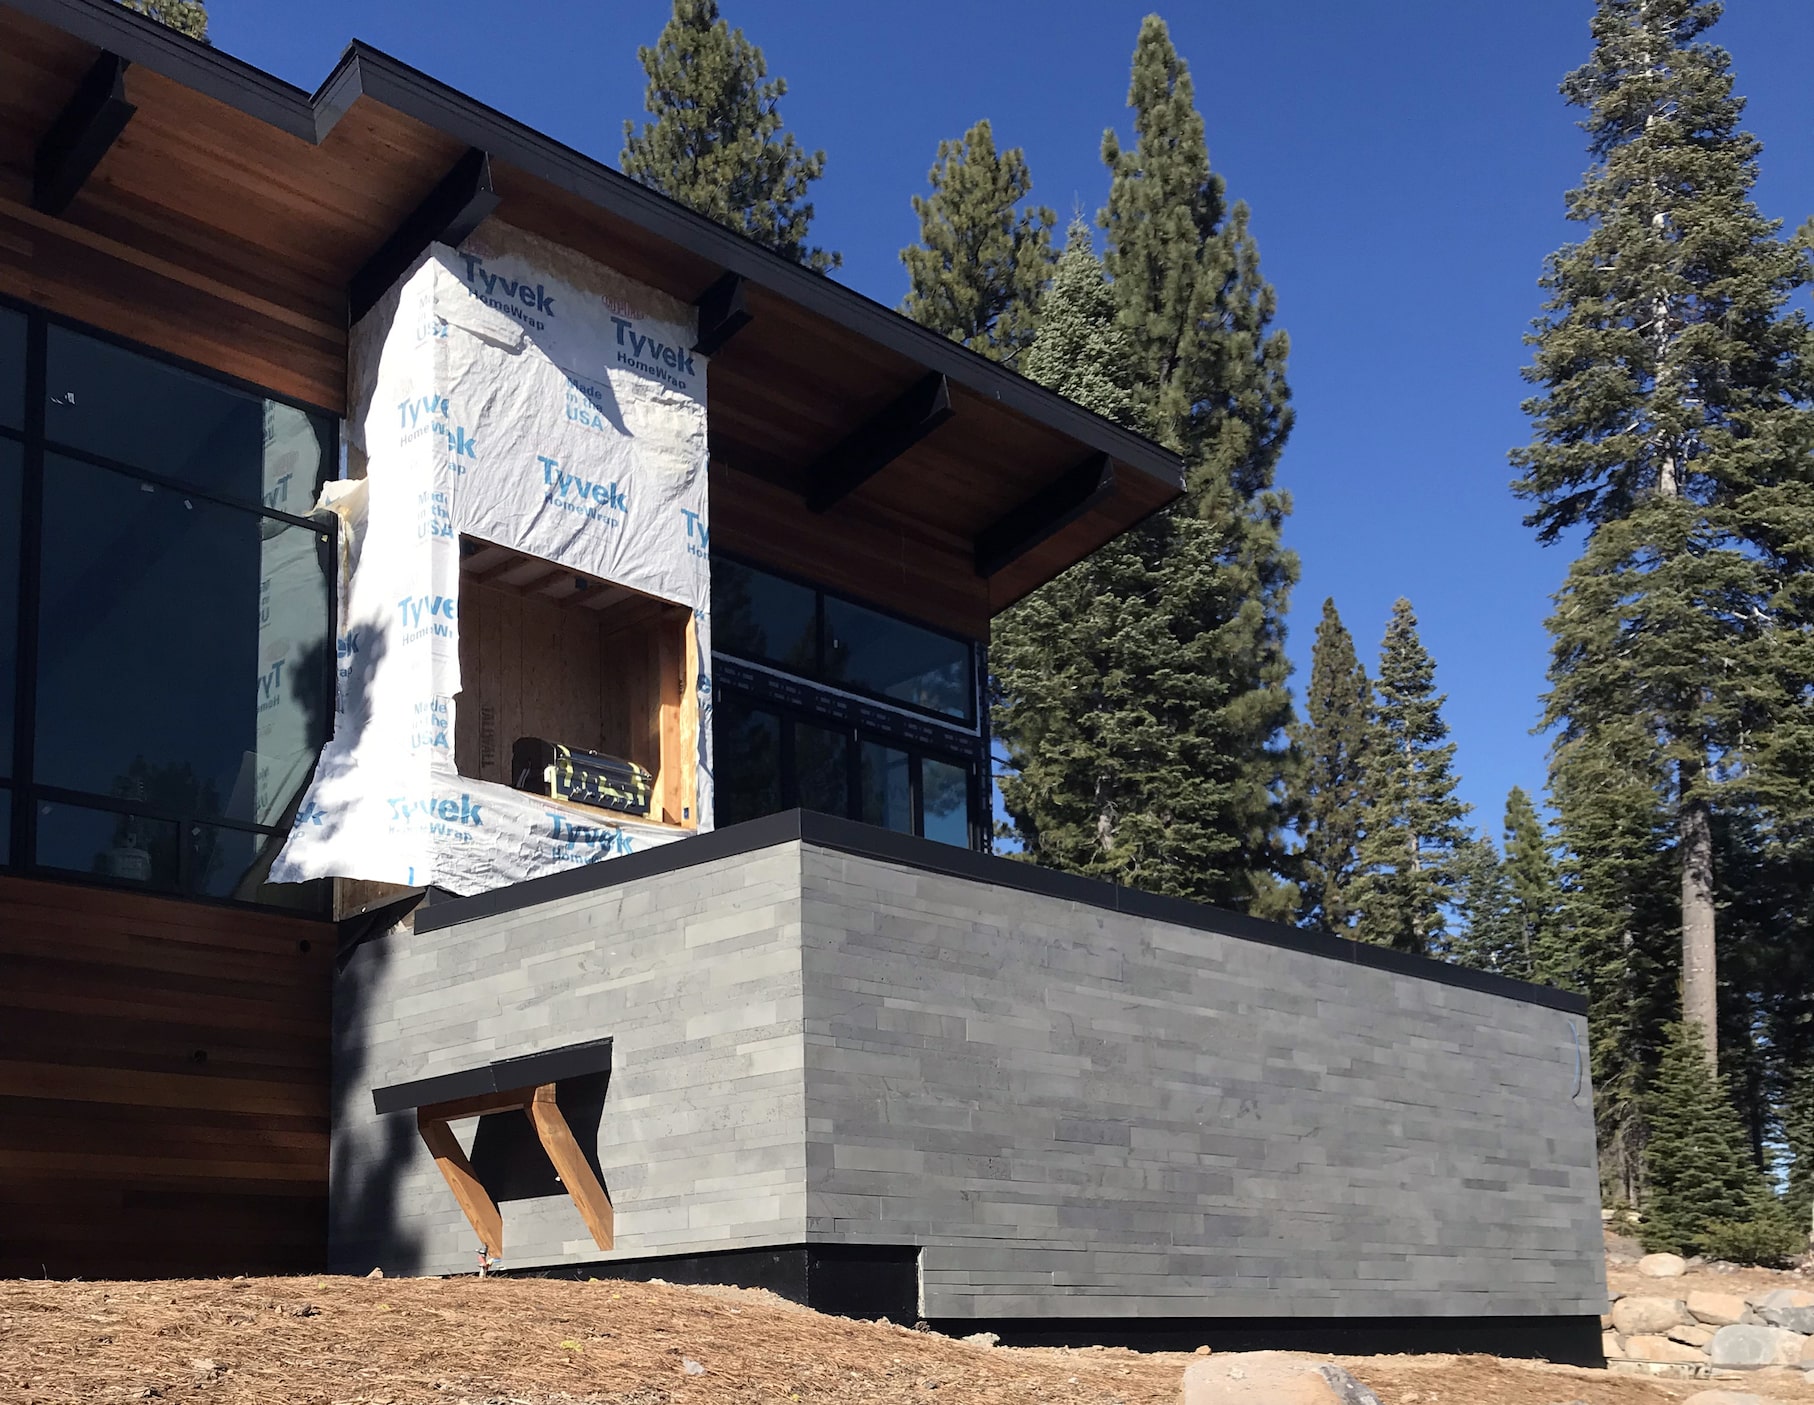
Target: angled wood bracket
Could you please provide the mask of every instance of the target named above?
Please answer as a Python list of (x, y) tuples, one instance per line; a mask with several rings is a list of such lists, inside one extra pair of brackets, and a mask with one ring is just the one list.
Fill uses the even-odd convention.
[(806, 505), (814, 514), (827, 511), (953, 416), (953, 408), (946, 376), (935, 372), (925, 377), (859, 429), (846, 438), (814, 464), (807, 474)]
[(589, 1165), (558, 1106), (555, 1084), (550, 1083), (424, 1105), (417, 1109), (417, 1129), (447, 1184), (490, 1258), (499, 1258), (504, 1250), (501, 1212), (478, 1178), (448, 1124), (454, 1120), (522, 1109), (527, 1115), (537, 1137), (600, 1250), (610, 1250), (614, 1244), (614, 1212), (607, 1194)]
[(753, 315), (748, 308), (745, 293), (745, 280), (737, 274), (726, 272), (697, 300), (698, 324), (697, 337), (692, 349), (697, 354), (708, 356), (714, 355), (752, 320)]
[(34, 157), (32, 204), (37, 211), (53, 215), (63, 214), (137, 109), (126, 98), (124, 76), (129, 61), (116, 54), (104, 50), (87, 72), (71, 98), (39, 142)]
[(436, 242), (459, 246), (496, 208), (500, 199), (493, 186), (487, 152), (471, 147), (354, 275), (348, 284), (349, 324), (358, 323), (424, 250)]
[(977, 574), (986, 578), (998, 573), (1089, 511), (1113, 492), (1115, 479), (1113, 461), (1104, 453), (1084, 460), (980, 532), (975, 543), (975, 567)]

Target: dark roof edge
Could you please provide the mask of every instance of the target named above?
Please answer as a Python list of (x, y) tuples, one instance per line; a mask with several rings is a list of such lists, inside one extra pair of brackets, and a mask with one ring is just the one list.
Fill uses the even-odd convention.
[(465, 898), (429, 903), (416, 911), (415, 932), (423, 934), (774, 847), (796, 841), (851, 855), (1189, 928), (1581, 1015), (1589, 1010), (1584, 996), (1442, 961), (1234, 913), (1189, 900), (1154, 895), (1100, 880), (1056, 872), (1020, 860), (962, 849), (810, 811), (792, 810), (579, 868)]
[(313, 95), (209, 46), (193, 41), (111, 0), (0, 0), (5, 5), (105, 49), (303, 140), (318, 145), (361, 94), (507, 162), (932, 370), (989, 399), (1072, 437), (1179, 493), (1184, 486), (1183, 466), (1177, 455), (825, 276), (812, 272), (369, 45), (354, 41)]

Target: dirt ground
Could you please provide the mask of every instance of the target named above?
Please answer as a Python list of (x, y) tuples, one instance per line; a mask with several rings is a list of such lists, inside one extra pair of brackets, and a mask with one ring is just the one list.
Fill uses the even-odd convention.
[[(1187, 1356), (1108, 1349), (988, 1349), (896, 1326), (818, 1316), (761, 1291), (536, 1280), (289, 1278), (140, 1283), (0, 1282), (0, 1401), (15, 1405), (156, 1400), (214, 1405), (682, 1405), (687, 1402), (923, 1401), (946, 1405), (1040, 1402), (1145, 1405), (1176, 1401)], [(1709, 1385), (1470, 1356), (1391, 1356), (1342, 1359), (1388, 1405), (1667, 1405)], [(1748, 1379), (1736, 1387), (1784, 1399), (1814, 1399), (1798, 1371)]]

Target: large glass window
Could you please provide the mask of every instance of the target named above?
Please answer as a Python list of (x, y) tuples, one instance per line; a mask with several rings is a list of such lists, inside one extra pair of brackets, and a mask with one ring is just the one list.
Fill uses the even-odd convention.
[(22, 490), (22, 447), (16, 442), (0, 438), (0, 777), (11, 775), (15, 701), (18, 674), (17, 659)]
[(8, 308), (0, 307), (0, 427), (22, 430), (25, 393), (26, 342), (27, 322), (23, 314)]
[[(264, 879), (331, 723), (334, 671), (332, 526), (307, 516), (336, 460), (335, 421), (28, 313), (0, 308), (0, 778), (14, 793), (0, 830), (0, 857), (17, 866), (168, 892), (321, 911), (326, 885), (269, 886)], [(9, 426), (6, 407), (23, 401), (32, 366), (45, 386), (40, 434), (36, 412)], [(31, 679), (25, 715), (13, 709), (19, 676)]]
[(734, 687), (715, 687), (714, 755), (719, 826), (734, 824), (796, 806), (965, 847), (972, 845), (971, 798), (976, 767), (953, 756), (941, 756), (919, 743), (896, 744), (867, 732), (861, 724), (840, 725), (827, 719), (800, 715), (786, 703), (753, 697)]
[(738, 563), (713, 557), (713, 650), (782, 669), (806, 679), (885, 700), (969, 724), (975, 723), (978, 705), (973, 651), (969, 642)]

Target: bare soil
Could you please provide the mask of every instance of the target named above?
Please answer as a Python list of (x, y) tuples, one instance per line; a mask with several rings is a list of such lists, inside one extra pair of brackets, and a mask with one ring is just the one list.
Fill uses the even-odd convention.
[[(111, 1283), (0, 1281), (0, 1401), (15, 1405), (154, 1400), (220, 1405), (680, 1405), (692, 1402), (920, 1401), (945, 1405), (1045, 1402), (1140, 1405), (1176, 1402), (1188, 1354), (1140, 1354), (1121, 1349), (991, 1349), (897, 1326), (820, 1316), (762, 1291), (645, 1284), (509, 1279), (364, 1279), (329, 1277)], [(1713, 1383), (1784, 1399), (1814, 1399), (1798, 1372), (1748, 1376), (1743, 1382), (1664, 1380), (1477, 1356), (1379, 1356), (1341, 1359), (1389, 1405), (1667, 1405)], [(1640, 1281), (1673, 1296), (1688, 1291), (1689, 1279)]]

